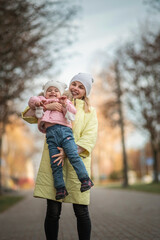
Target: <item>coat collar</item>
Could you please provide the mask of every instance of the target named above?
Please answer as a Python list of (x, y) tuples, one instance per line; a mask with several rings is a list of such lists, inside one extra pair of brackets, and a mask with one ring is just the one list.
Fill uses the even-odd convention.
[(71, 102), (75, 105), (76, 109), (78, 107), (83, 107), (84, 105), (84, 100), (78, 99), (74, 100)]

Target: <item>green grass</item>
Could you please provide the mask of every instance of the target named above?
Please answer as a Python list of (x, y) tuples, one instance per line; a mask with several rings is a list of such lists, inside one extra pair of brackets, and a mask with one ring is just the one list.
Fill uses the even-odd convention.
[(4, 195), (0, 196), (0, 213), (8, 209), (8, 208), (12, 206), (24, 198), (23, 196), (11, 196), (5, 195), (3, 196)]
[(123, 188), (121, 184), (112, 184), (106, 185), (107, 188), (116, 189), (132, 190), (138, 191), (151, 193), (155, 193), (160, 194), (160, 183), (156, 183), (144, 184), (140, 183), (138, 184), (130, 185), (129, 187), (125, 188)]

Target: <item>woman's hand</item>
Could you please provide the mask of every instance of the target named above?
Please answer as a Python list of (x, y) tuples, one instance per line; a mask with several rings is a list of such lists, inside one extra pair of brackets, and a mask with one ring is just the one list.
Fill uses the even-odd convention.
[(79, 154), (85, 151), (85, 149), (78, 145), (77, 144), (78, 154)]
[(60, 153), (53, 155), (52, 158), (57, 157), (56, 161), (55, 159), (54, 162), (54, 163), (58, 162), (57, 166), (59, 166), (62, 162), (62, 168), (64, 164), (64, 160), (66, 157), (66, 155), (63, 149), (64, 148), (57, 147), (57, 148), (60, 152)]
[(44, 105), (44, 110), (46, 110), (57, 111), (62, 112), (62, 105), (61, 104), (57, 102), (55, 102), (48, 104)]

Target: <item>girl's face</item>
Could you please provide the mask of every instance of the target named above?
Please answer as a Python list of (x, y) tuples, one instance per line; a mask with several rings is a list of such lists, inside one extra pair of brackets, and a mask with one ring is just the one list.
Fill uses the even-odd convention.
[(81, 82), (77, 81), (75, 81), (71, 83), (69, 89), (70, 90), (72, 95), (74, 99), (82, 99), (85, 95), (86, 97), (86, 91), (84, 86)]
[(59, 98), (61, 95), (60, 91), (58, 91), (60, 90), (55, 87), (52, 86), (47, 89), (45, 97), (48, 99), (50, 99)]

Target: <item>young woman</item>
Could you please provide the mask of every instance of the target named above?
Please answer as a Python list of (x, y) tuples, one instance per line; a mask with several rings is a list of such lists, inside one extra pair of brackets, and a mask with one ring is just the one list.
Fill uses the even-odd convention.
[[(77, 228), (79, 240), (90, 240), (91, 230), (91, 222), (88, 209), (88, 206), (90, 202), (90, 191), (82, 193), (80, 191), (80, 184), (76, 174), (68, 159), (65, 158), (65, 153), (61, 147), (58, 148), (60, 153), (54, 156), (59, 165), (64, 163), (63, 168), (63, 175), (65, 183), (67, 188), (70, 193), (65, 199), (56, 202), (55, 195), (55, 191), (56, 191), (53, 187), (53, 182), (52, 171), (50, 165), (50, 161), (48, 147), (47, 143), (45, 143), (40, 166), (35, 185), (34, 196), (47, 199), (47, 209), (45, 221), (45, 231), (47, 240), (57, 240), (58, 238), (59, 220), (61, 212), (62, 201), (68, 203), (72, 203), (73, 207), (77, 220)], [(78, 151), (84, 163), (89, 175), (91, 171), (91, 152), (96, 142), (97, 130), (98, 123), (95, 109), (89, 105), (89, 101), (88, 96), (90, 92), (92, 86), (93, 80), (90, 74), (84, 73), (79, 73), (72, 78), (70, 82), (69, 89), (74, 99), (74, 104), (77, 111), (75, 119), (73, 123), (73, 131), (75, 142), (77, 145)], [(58, 103), (51, 103), (45, 107), (49, 110), (56, 110), (61, 111), (61, 105)], [(31, 123), (37, 122), (33, 117), (27, 116), (28, 109), (22, 113), (23, 119)]]

